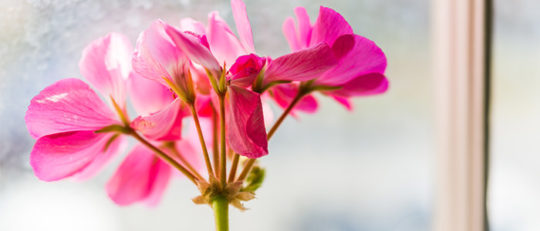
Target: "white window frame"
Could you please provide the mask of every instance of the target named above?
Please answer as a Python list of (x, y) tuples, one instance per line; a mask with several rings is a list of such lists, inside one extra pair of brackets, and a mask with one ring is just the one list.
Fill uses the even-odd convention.
[(486, 193), (488, 153), (487, 143), (488, 139), (489, 64), (491, 33), (491, 0), (432, 0), (432, 24), (434, 56), (434, 74), (437, 120), (437, 152), (434, 227), (435, 231), (478, 231), (487, 230), (486, 201)]

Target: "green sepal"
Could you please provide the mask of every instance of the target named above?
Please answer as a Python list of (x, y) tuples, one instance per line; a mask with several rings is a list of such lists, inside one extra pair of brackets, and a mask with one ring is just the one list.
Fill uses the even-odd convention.
[(246, 192), (254, 192), (259, 188), (261, 187), (263, 182), (265, 178), (265, 169), (258, 166), (254, 166), (256, 167), (253, 167), (246, 180), (246, 184), (247, 183), (245, 187), (243, 187), (241, 191)]
[(117, 133), (118, 134), (115, 134), (110, 138), (109, 139), (104, 146), (102, 151), (104, 152), (108, 150), (107, 149), (111, 146), (110, 145), (121, 135)]

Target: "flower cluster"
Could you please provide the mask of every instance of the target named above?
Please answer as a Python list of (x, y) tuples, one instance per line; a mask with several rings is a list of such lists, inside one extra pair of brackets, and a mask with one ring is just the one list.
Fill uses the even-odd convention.
[[(384, 53), (374, 42), (354, 33), (351, 27), (341, 15), (329, 8), (321, 7), (317, 19), (312, 23), (304, 7), (295, 8), (296, 20), (288, 18), (283, 25), (283, 31), (291, 49), (291, 53), (275, 58), (258, 55), (255, 50), (251, 28), (244, 3), (240, 0), (231, 0), (231, 6), (237, 30), (236, 35), (217, 12), (210, 12), (207, 25), (186, 17), (175, 27), (158, 19), (141, 33), (134, 48), (127, 37), (117, 33), (111, 33), (92, 42), (83, 52), (79, 65), (80, 71), (86, 82), (75, 78), (63, 79), (47, 87), (32, 99), (25, 118), (29, 132), (37, 141), (31, 153), (30, 163), (37, 177), (45, 181), (53, 181), (69, 178), (85, 179), (94, 175), (119, 152), (126, 149), (128, 136), (138, 140), (106, 185), (107, 194), (118, 205), (127, 205), (137, 202), (157, 204), (171, 178), (176, 174), (175, 169), (199, 188), (202, 194), (193, 200), (197, 203), (211, 203), (211, 199), (221, 195), (231, 204), (241, 208), (241, 201), (249, 200), (262, 180), (264, 171), (257, 167), (256, 159), (268, 154), (268, 141), (287, 115), (300, 112), (312, 113), (317, 110), (316, 92), (334, 99), (351, 110), (350, 97), (384, 93), (389, 86), (385, 75), (386, 61)], [(268, 101), (273, 101), (285, 110), (268, 131), (265, 124), (272, 124)], [(133, 108), (136, 115), (128, 115), (128, 104)]]

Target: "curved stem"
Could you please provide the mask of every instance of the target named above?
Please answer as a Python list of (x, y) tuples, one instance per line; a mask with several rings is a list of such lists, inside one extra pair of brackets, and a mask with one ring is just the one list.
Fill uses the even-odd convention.
[(270, 139), (273, 135), (277, 129), (288, 115), (291, 111), (302, 98), (307, 94), (302, 91), (299, 91), (298, 93), (278, 119), (274, 124), (269, 131), (267, 135), (267, 139), (270, 140)]
[(164, 161), (168, 163), (173, 166), (185, 175), (189, 179), (194, 183), (197, 185), (198, 183), (195, 176), (192, 174), (180, 164), (170, 157), (164, 152), (160, 149), (155, 146), (142, 137), (137, 133), (137, 132), (133, 131), (129, 133), (132, 136), (144, 145), (156, 153), (158, 157), (159, 157)]
[(212, 201), (212, 207), (214, 211), (215, 221), (216, 227), (216, 231), (229, 231), (228, 216), (228, 210), (229, 204), (226, 198), (222, 196), (216, 196)]
[(209, 155), (208, 152), (204, 138), (200, 124), (200, 122), (194, 104), (191, 104), (190, 107), (191, 111), (196, 127), (199, 139), (202, 149), (204, 158), (208, 173), (209, 177), (213, 177), (214, 175), (210, 161)]
[(225, 131), (226, 127), (225, 126), (225, 110), (224, 95), (219, 95), (220, 116), (221, 135), (220, 140), (221, 145), (220, 156), (220, 181), (223, 187), (225, 187), (226, 183), (226, 144), (225, 135), (226, 137)]
[[(305, 91), (304, 90), (300, 90), (293, 100), (291, 102), (289, 105), (283, 112), (278, 119), (271, 128), (267, 134), (267, 140), (270, 140), (273, 135), (291, 111), (296, 105), (305, 95), (309, 93), (309, 90)], [(249, 159), (240, 175), (238, 179), (239, 181), (243, 181), (247, 176), (249, 172), (254, 164), (256, 160), (257, 159)]]

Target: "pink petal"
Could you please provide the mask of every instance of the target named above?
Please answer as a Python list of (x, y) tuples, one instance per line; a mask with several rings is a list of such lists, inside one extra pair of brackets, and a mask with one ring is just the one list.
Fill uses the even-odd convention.
[(124, 160), (110, 180), (107, 182), (106, 189), (109, 196), (116, 204), (124, 206), (140, 201), (149, 201), (154, 205), (161, 197), (168, 183), (171, 175), (171, 167), (162, 161), (150, 150), (144, 146), (138, 145), (132, 150)]
[(220, 64), (224, 63), (228, 66), (231, 66), (240, 55), (243, 55), (249, 53), (242, 47), (243, 46), (224, 20), (220, 18), (217, 12), (212, 12), (209, 16), (209, 22), (207, 34), (208, 43), (212, 52), (215, 56)]
[(147, 115), (151, 113), (154, 113), (164, 108), (171, 103), (174, 99), (174, 95), (168, 88), (161, 84), (155, 81), (144, 78), (134, 73), (133, 73), (128, 80), (128, 90), (131, 100), (133, 106), (138, 115)]
[[(358, 35), (344, 35), (337, 39), (333, 46), (334, 54), (341, 57), (337, 65), (333, 68), (329, 70), (320, 78), (316, 80), (316, 84), (322, 85), (337, 86), (341, 85), (359, 76), (371, 73), (378, 73), (383, 74), (386, 68), (387, 63), (386, 58), (383, 52), (373, 41)], [(354, 38), (354, 47), (350, 44)]]
[(325, 42), (330, 45), (333, 44), (336, 39), (342, 35), (349, 34), (353, 34), (353, 30), (347, 21), (338, 13), (332, 9), (325, 7), (321, 6), (320, 8), (319, 15), (313, 27), (311, 37), (310, 46), (316, 45), (321, 42)]
[(137, 49), (134, 54), (132, 62), (134, 70), (143, 77), (159, 82), (166, 86), (168, 85), (163, 78), (167, 78), (173, 81), (173, 77), (180, 71), (178, 67), (185, 62), (188, 61), (180, 49), (176, 47), (165, 32), (165, 23), (159, 20), (152, 23), (152, 25), (146, 30), (141, 33), (137, 41)]
[(299, 50), (303, 48), (302, 44), (299, 40), (295, 25), (294, 19), (292, 17), (288, 17), (284, 22), (282, 29), (284, 35), (287, 40), (291, 50), (295, 51)]
[(268, 154), (267, 145), (267, 139), (264, 122), (261, 100), (259, 94), (240, 87), (230, 86), (228, 93), (228, 101), (226, 105), (227, 115), (226, 113), (227, 139), (231, 148), (238, 154), (251, 158), (258, 158), (267, 154)]
[(61, 80), (47, 87), (32, 99), (25, 116), (26, 125), (31, 135), (35, 138), (51, 134), (68, 131), (89, 130), (97, 130), (112, 124), (118, 123), (113, 113), (107, 106), (89, 86), (81, 80), (72, 78)]
[[(294, 84), (281, 84), (273, 87), (272, 89), (273, 97), (279, 106), (283, 108), (287, 108), (298, 93), (298, 86)], [(317, 101), (314, 96), (310, 94), (303, 97), (297, 104), (293, 109), (291, 114), (294, 114), (294, 110), (299, 110), (306, 113), (313, 113), (317, 111), (318, 105)]]
[(131, 61), (132, 47), (129, 41), (124, 35), (116, 33), (111, 33), (106, 36), (94, 41), (85, 48), (81, 59), (79, 65), (81, 73), (89, 83), (95, 87), (105, 98), (111, 96), (120, 104), (125, 104), (125, 83), (131, 70)]
[(177, 47), (178, 47), (194, 62), (199, 64), (208, 69), (217, 73), (221, 70), (221, 66), (216, 59), (212, 54), (209, 49), (205, 46), (200, 38), (193, 34), (178, 31), (173, 27), (165, 24), (165, 30), (166, 32)]
[(331, 49), (327, 44), (323, 43), (316, 46), (279, 57), (271, 62), (270, 63), (265, 73), (264, 84), (267, 84), (276, 81), (288, 80), (289, 81), (307, 81), (316, 78), (335, 65), (337, 61)]
[(187, 31), (200, 35), (204, 35), (206, 30), (205, 26), (201, 22), (197, 21), (192, 18), (182, 18), (180, 22), (180, 29), (183, 31)]
[[(307, 48), (310, 43), (310, 40), (312, 32), (312, 27), (310, 21), (309, 15), (307, 13), (306, 9), (302, 7), (298, 7), (296, 8), (295, 9), (295, 14), (297, 18), (298, 22), (298, 35), (299, 43), (301, 44), (301, 48)], [(332, 43), (327, 43), (330, 44)]]
[(254, 53), (255, 51), (253, 40), (251, 27), (246, 10), (246, 7), (243, 1), (239, 0), (231, 0), (232, 11), (234, 19), (239, 36), (240, 41), (244, 48), (247, 53)]
[(171, 102), (168, 106), (157, 112), (151, 114), (147, 116), (140, 116), (135, 119), (131, 122), (131, 125), (135, 130), (140, 132), (146, 137), (153, 140), (175, 140), (180, 138), (181, 134), (181, 126), (183, 117), (188, 113), (183, 107), (180, 99), (176, 99), (175, 101)]
[(198, 115), (202, 117), (211, 117), (214, 110), (211, 98), (211, 96), (202, 95), (198, 95), (196, 99), (195, 104), (197, 111)]
[[(46, 181), (56, 181), (74, 175), (83, 171), (91, 165), (93, 169), (85, 174), (94, 173), (99, 168), (113, 155), (117, 152), (117, 143), (112, 146), (104, 152), (105, 145), (113, 134), (98, 134), (91, 131), (74, 131), (70, 132), (59, 133), (41, 137), (35, 144), (31, 153), (30, 162), (36, 176), (40, 179)], [(91, 164), (97, 159), (99, 165)]]
[(243, 87), (247, 87), (252, 85), (255, 79), (259, 74), (266, 62), (266, 58), (261, 58), (254, 54), (240, 56), (228, 71), (232, 74), (231, 80), (231, 84)]
[[(82, 170), (73, 176), (78, 180), (86, 180), (92, 177), (98, 173), (111, 159), (113, 157), (117, 154), (126, 149), (127, 144), (127, 140), (124, 136), (120, 136), (116, 138), (111, 143), (107, 145), (107, 149), (104, 152), (108, 154), (98, 154), (90, 164), (89, 164)], [(107, 136), (111, 138), (111, 135)], [(108, 137), (107, 141), (110, 139)], [(102, 150), (105, 148), (104, 146)]]
[(328, 94), (345, 97), (358, 96), (365, 96), (379, 94), (384, 93), (388, 88), (389, 83), (387, 79), (384, 75), (377, 73), (373, 73), (371, 74), (363, 75), (356, 78), (342, 85), (340, 89), (332, 91)]

